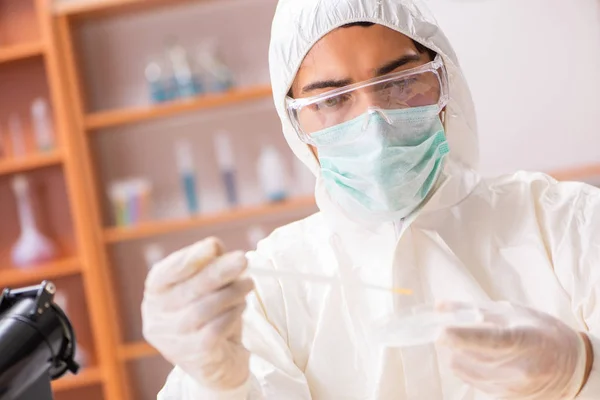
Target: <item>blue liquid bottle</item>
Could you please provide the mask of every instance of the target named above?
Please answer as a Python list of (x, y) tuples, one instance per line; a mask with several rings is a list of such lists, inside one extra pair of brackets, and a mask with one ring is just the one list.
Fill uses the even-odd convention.
[(178, 170), (180, 177), (181, 183), (185, 198), (188, 212), (191, 216), (197, 214), (200, 210), (198, 198), (198, 194), (196, 174), (193, 161), (193, 154), (191, 144), (186, 141), (180, 141), (176, 143), (176, 158)]
[(234, 158), (230, 136), (227, 132), (217, 132), (214, 138), (215, 142), (215, 147), (217, 160), (221, 176), (225, 187), (228, 205), (231, 207), (237, 206), (239, 201), (236, 180), (236, 171)]

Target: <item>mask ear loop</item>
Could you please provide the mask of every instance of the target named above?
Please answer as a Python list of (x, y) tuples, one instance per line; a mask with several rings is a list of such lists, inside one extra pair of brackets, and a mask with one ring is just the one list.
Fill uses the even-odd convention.
[(445, 107), (441, 110), (440, 115), (440, 117), (441, 121), (445, 128), (446, 118), (446, 111)]

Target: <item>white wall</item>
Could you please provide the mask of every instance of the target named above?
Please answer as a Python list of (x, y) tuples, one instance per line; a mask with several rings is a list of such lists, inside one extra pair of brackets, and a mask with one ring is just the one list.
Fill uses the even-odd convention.
[(478, 112), (481, 155), (481, 169), (484, 174), (498, 174), (519, 169), (550, 170), (600, 161), (600, 0), (428, 0), (430, 7), (455, 47), (473, 93)]

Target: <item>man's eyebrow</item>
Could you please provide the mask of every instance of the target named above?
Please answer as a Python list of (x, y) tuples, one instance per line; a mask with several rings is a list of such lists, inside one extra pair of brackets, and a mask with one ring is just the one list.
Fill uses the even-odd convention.
[(411, 62), (421, 61), (421, 55), (413, 54), (411, 55), (405, 55), (395, 60), (390, 62), (383, 66), (379, 68), (375, 71), (376, 76), (380, 76), (385, 75), (392, 72), (398, 68), (403, 66)]
[(354, 82), (348, 78), (347, 79), (337, 80), (331, 80), (317, 81), (309, 84), (303, 87), (301, 91), (302, 93), (306, 93), (314, 90), (321, 89), (334, 88), (338, 88), (346, 86)]
[[(320, 89), (329, 89), (340, 88), (352, 84), (353, 80), (349, 78), (345, 78), (347, 79), (316, 81), (304, 86), (300, 92), (305, 93)], [(394, 60), (375, 70), (376, 76), (381, 76), (389, 73), (400, 67), (412, 62), (420, 61), (420, 55), (414, 54), (410, 55), (405, 55), (395, 60)]]

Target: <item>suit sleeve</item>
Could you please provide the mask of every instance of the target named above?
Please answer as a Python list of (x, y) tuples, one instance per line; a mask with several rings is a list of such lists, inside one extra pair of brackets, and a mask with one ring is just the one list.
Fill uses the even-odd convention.
[(588, 185), (577, 183), (553, 183), (546, 189), (541, 201), (541, 209), (546, 217), (542, 223), (542, 228), (546, 235), (548, 250), (551, 254), (556, 274), (561, 284), (570, 296), (572, 309), (574, 313), (582, 323), (590, 339), (594, 353), (594, 363), (589, 379), (577, 398), (584, 400), (600, 399), (600, 190)]

